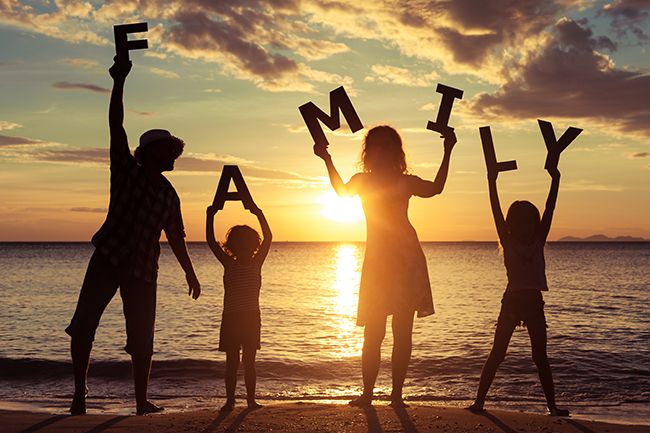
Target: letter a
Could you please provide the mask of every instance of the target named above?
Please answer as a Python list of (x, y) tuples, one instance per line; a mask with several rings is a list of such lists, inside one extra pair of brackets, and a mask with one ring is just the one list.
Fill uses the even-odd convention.
[[(226, 201), (241, 201), (245, 209), (252, 210), (255, 206), (249, 191), (238, 166), (234, 165), (224, 165), (213, 202), (213, 206), (217, 209), (222, 210)], [(228, 192), (231, 180), (231, 178), (234, 181), (236, 192)]]
[(331, 130), (337, 130), (340, 126), (340, 113), (342, 113), (353, 133), (363, 128), (363, 126), (347, 94), (342, 86), (330, 91), (330, 115), (328, 115), (317, 107), (314, 103), (310, 102), (304, 104), (299, 107), (300, 112), (316, 146), (326, 146), (329, 144), (321, 126), (319, 120), (325, 124)]
[(140, 23), (126, 24), (114, 26), (114, 36), (116, 48), (116, 56), (121, 59), (128, 61), (129, 59), (129, 50), (142, 49), (148, 49), (148, 43), (147, 39), (133, 40), (129, 41), (127, 35), (129, 33), (139, 33), (148, 31), (148, 25), (145, 21)]

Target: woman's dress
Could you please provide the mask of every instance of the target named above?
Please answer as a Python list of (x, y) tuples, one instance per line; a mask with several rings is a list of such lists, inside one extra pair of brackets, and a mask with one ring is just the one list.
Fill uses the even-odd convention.
[(364, 326), (369, 318), (378, 316), (387, 316), (397, 312), (416, 312), (419, 318), (435, 313), (426, 261), (415, 230), (408, 220), (408, 202), (414, 191), (413, 184), (424, 182), (416, 176), (400, 175), (387, 179), (368, 173), (362, 173), (354, 176), (352, 183), (361, 200), (367, 223), (367, 234), (366, 249), (361, 278), (358, 309), (357, 325)]

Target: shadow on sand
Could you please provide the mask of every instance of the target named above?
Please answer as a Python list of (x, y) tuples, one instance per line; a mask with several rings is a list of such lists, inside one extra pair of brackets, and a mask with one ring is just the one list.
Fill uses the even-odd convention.
[(402, 426), (405, 433), (419, 433), (416, 427), (405, 408), (394, 408), (394, 411), (398, 418)]
[(498, 427), (505, 433), (519, 433), (515, 430), (506, 424), (497, 417), (489, 412), (485, 411), (480, 414), (482, 416), (489, 419), (492, 423)]

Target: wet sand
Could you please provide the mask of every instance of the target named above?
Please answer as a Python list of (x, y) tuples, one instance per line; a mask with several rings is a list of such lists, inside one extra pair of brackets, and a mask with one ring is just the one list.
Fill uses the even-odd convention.
[(232, 413), (223, 414), (216, 410), (202, 410), (164, 413), (145, 416), (136, 416), (101, 414), (91, 414), (80, 416), (5, 410), (0, 410), (0, 433), (102, 433), (106, 432), (137, 433), (147, 432), (158, 433), (269, 432), (287, 432), (304, 433), (317, 432), (382, 433), (395, 432), (418, 433), (438, 432), (455, 433), (475, 432), (494, 433), (633, 433), (650, 432), (650, 426), (614, 424), (570, 418), (555, 418), (543, 415), (499, 410), (492, 410), (479, 415), (457, 408), (419, 405), (397, 410), (380, 404), (366, 410), (343, 405), (294, 402), (270, 404), (260, 409), (251, 411), (239, 406)]

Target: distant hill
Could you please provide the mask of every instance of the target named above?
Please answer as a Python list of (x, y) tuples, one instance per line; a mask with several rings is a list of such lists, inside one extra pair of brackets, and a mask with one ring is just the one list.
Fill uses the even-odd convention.
[(626, 236), (609, 237), (601, 234), (597, 234), (584, 238), (582, 238), (571, 236), (562, 237), (556, 241), (560, 242), (646, 242), (650, 240), (638, 237)]

